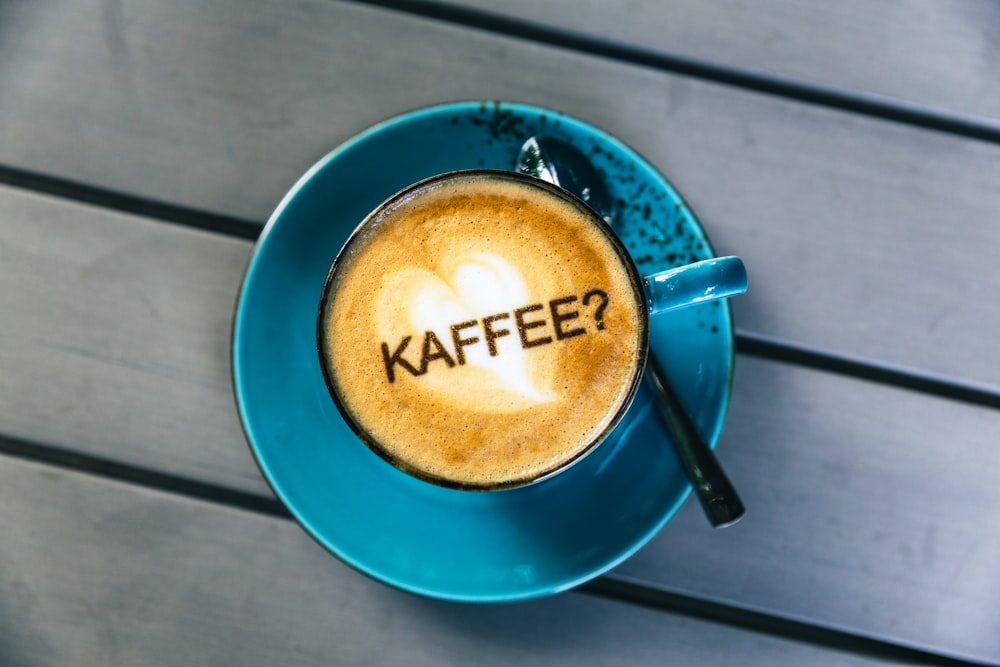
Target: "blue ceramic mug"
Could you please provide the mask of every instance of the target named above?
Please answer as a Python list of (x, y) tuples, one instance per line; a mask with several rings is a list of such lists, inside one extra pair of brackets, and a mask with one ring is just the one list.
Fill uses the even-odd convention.
[[(277, 207), (255, 245), (236, 304), (232, 340), (233, 383), (239, 415), (251, 451), (267, 483), (300, 525), (322, 546), (345, 563), (382, 582), (421, 595), (459, 601), (510, 601), (552, 594), (590, 580), (623, 561), (650, 540), (681, 506), (692, 488), (668, 442), (670, 436), (653, 407), (652, 392), (640, 382), (630, 408), (600, 446), (561, 473), (538, 483), (498, 492), (472, 493), (426, 483), (387, 464), (360, 442), (329, 396), (316, 350), (317, 307), (333, 260), (363, 218), (390, 196), (416, 182), (451, 171), (484, 168), (514, 170), (517, 153), (529, 136), (552, 136), (581, 150), (601, 173), (618, 208), (613, 229), (643, 276), (716, 255), (695, 215), (664, 175), (636, 151), (593, 124), (553, 110), (527, 104), (471, 101), (444, 104), (412, 111), (381, 122), (342, 143), (303, 175)], [(717, 300), (649, 317), (649, 342), (703, 437), (715, 447), (723, 427), (730, 396), (734, 354), (732, 314), (727, 301)], [(515, 341), (516, 330), (497, 344)]]
[(643, 276), (608, 223), (589, 206), (556, 185), (513, 171), (480, 169), (451, 172), (420, 181), (387, 199), (363, 220), (332, 263), (316, 318), (319, 360), (331, 396), (347, 423), (371, 450), (403, 472), (445, 487), (469, 490), (503, 490), (534, 483), (564, 471), (603, 442), (631, 406), (647, 358), (649, 316), (742, 293), (747, 284), (744, 266), (738, 257), (710, 259)]

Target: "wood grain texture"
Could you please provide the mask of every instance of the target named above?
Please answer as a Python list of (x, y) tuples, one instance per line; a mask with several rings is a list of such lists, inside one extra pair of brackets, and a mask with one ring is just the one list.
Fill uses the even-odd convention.
[(718, 453), (749, 508), (746, 517), (731, 529), (712, 531), (697, 506), (690, 502), (655, 540), (616, 571), (631, 579), (837, 627), (848, 627), (857, 634), (890, 637), (910, 645), (935, 648), (992, 664), (1000, 663), (1000, 637), (995, 630), (1000, 613), (1000, 539), (993, 527), (1000, 526), (1000, 459), (995, 455), (1000, 412), (786, 365), (738, 357), (733, 401)]
[(698, 212), (720, 252), (742, 254), (750, 269), (752, 298), (738, 300), (737, 323), (743, 329), (820, 348), (912, 367), (1000, 389), (1000, 352), (982, 329), (996, 325), (996, 310), (984, 307), (1000, 289), (1000, 274), (990, 270), (1000, 244), (1000, 226), (983, 223), (1000, 213), (1000, 192), (991, 179), (1000, 161), (1000, 147), (803, 105), (367, 7), (316, 0), (293, 3), (186, 3), (170, 7), (145, 0), (103, 4), (90, 0), (69, 6), (55, 1), (8, 5), (0, 45), (0, 163), (188, 206), (263, 221), (290, 185), (323, 153), (368, 125), (416, 106), (460, 98), (504, 98), (536, 102), (579, 115), (621, 136), (665, 171)]
[[(747, 519), (732, 529), (712, 532), (691, 503), (669, 527), (619, 572), (652, 585), (914, 645), (1000, 660), (1000, 650), (991, 621), (999, 614), (1000, 581), (993, 566), (1000, 557), (1000, 540), (984, 526), (1000, 525), (1000, 468), (993, 453), (1000, 424), (999, 412), (780, 364), (739, 357), (731, 411), (719, 453), (750, 509)], [(1, 193), (4, 211), (22, 211), (0, 226), (0, 309), (11, 317), (0, 341), (0, 423), (8, 434), (254, 493), (267, 493), (242, 438), (231, 396), (228, 363), (229, 314), (249, 243), (9, 190)]]
[[(390, 12), (322, 0), (276, 3), (45, 0), (0, 5), (0, 163), (149, 198), (263, 221), (292, 182), (329, 148), (378, 120), (416, 106), (458, 98), (510, 98), (557, 107), (601, 125), (637, 147), (672, 178), (701, 216), (720, 251), (742, 254), (751, 269), (751, 292), (736, 305), (738, 327), (808, 345), (910, 366), (1000, 388), (994, 302), (1000, 276), (993, 268), (1000, 239), (996, 146), (808, 106)], [(541, 603), (536, 617), (425, 604), (372, 584), (324, 555), (292, 525), (182, 501), (175, 512), (156, 494), (71, 475), (17, 463), (3, 478), (0, 587), (0, 657), (14, 664), (63, 663), (82, 654), (96, 664), (134, 664), (159, 654), (226, 663), (232, 652), (273, 662), (377, 662), (424, 635), (442, 643), (420, 644), (423, 663), (471, 657), (472, 644), (486, 644), (497, 664), (542, 657), (557, 662), (573, 640), (572, 658), (612, 663), (615, 627), (602, 628), (605, 614), (636, 620), (635, 661), (661, 664), (664, 647), (709, 645), (718, 663), (775, 662), (786, 652), (798, 663), (835, 661), (759, 637), (720, 642), (681, 620), (574, 596)], [(998, 663), (998, 541), (1000, 477), (995, 452), (998, 412), (741, 356), (731, 414), (720, 453), (751, 509), (745, 522), (727, 532), (711, 532), (690, 503), (663, 533), (616, 574), (650, 585)], [(251, 244), (0, 186), (0, 432), (255, 493), (267, 493), (243, 442), (232, 402), (227, 361), (232, 306)], [(298, 573), (328, 569), (344, 571), (327, 588)], [(970, 10), (950, 18), (988, 29), (991, 15)], [(545, 619), (577, 612), (581, 635)], [(285, 623), (302, 599), (312, 611), (291, 630)], [(364, 634), (373, 624), (394, 629), (389, 642)], [(975, 78), (975, 63), (956, 55), (954, 67)], [(508, 645), (493, 630), (509, 628), (522, 644)], [(806, 14), (787, 6), (785, 27)]]
[(5, 491), (0, 513), (0, 661), (7, 667), (72, 664), (109, 667), (151, 664), (215, 665), (506, 665), (524, 663), (543, 666), (580, 665), (744, 664), (748, 654), (768, 665), (870, 665), (883, 663), (573, 592), (535, 602), (493, 606), (469, 606), (432, 601), (397, 592), (357, 574), (328, 556), (291, 522), (244, 513), (0, 456), (0, 485)]
[(700, 2), (696, 0), (628, 0), (612, 3), (590, 0), (573, 3), (572, 8), (554, 3), (514, 0), (498, 3), (487, 0), (447, 0), (443, 3), (473, 9), (666, 53), (860, 93), (898, 99), (908, 103), (995, 120), (1000, 118), (1000, 84), (994, 64), (1000, 60), (1000, 45), (995, 38), (1000, 26), (1000, 7), (988, 0), (849, 0), (837, 3), (801, 2), (790, 0)]
[(6, 435), (77, 450), (226, 486), (269, 493), (245, 446), (235, 409), (230, 378), (229, 335), (239, 282), (251, 247), (248, 242), (126, 216), (86, 206), (56, 202), (33, 194), (5, 190), (0, 198), (0, 311), (5, 315), (0, 345), (0, 432)]

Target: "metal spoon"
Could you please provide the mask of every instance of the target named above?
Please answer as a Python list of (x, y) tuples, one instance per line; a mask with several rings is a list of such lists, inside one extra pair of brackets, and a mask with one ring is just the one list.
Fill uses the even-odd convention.
[[(664, 370), (651, 347), (648, 352), (646, 378), (653, 391), (659, 411), (667, 426), (684, 470), (694, 487), (696, 495), (710, 523), (715, 527), (731, 526), (745, 514), (745, 508), (737, 493), (710, 448), (700, 434), (668, 380)], [(518, 156), (517, 167), (520, 172), (545, 180), (574, 194), (590, 206), (610, 224), (615, 224), (615, 205), (602, 177), (590, 161), (571, 144), (549, 137), (531, 137), (523, 145)]]

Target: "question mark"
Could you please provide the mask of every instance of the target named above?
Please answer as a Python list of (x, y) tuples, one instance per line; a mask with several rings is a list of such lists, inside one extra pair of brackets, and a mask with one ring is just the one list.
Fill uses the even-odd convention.
[(598, 289), (594, 289), (585, 294), (582, 300), (583, 305), (586, 306), (594, 296), (601, 299), (601, 303), (597, 308), (594, 314), (595, 321), (597, 322), (597, 329), (601, 330), (605, 329), (605, 325), (603, 322), (603, 315), (609, 300), (608, 295), (603, 291)]

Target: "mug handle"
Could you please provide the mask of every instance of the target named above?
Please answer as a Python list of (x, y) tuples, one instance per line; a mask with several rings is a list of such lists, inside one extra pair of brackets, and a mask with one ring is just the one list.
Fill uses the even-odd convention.
[(745, 266), (740, 258), (734, 255), (704, 260), (645, 276), (642, 280), (649, 314), (655, 315), (679, 308), (742, 294), (747, 290), (748, 282)]

